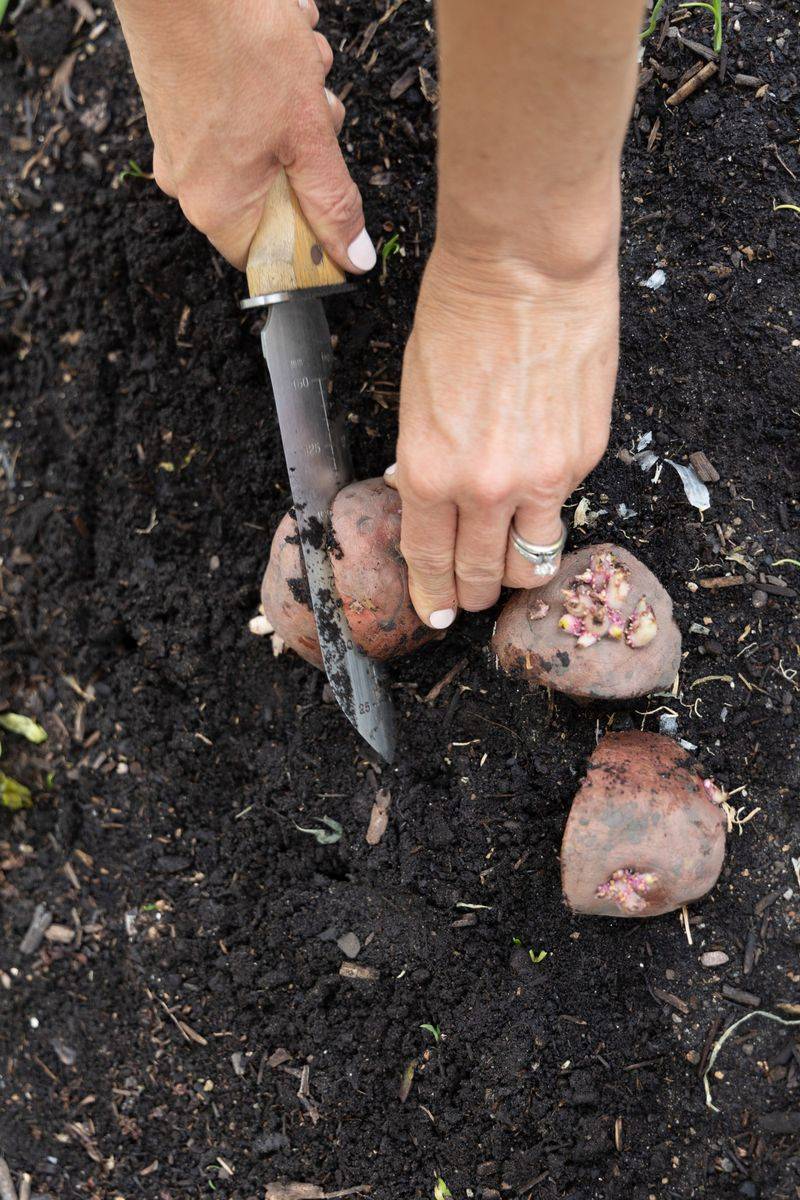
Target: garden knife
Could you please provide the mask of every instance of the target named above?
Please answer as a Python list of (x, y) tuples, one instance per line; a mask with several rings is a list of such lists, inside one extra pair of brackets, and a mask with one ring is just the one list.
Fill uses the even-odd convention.
[(341, 424), (330, 422), (328, 408), (332, 355), (330, 336), (321, 297), (348, 289), (343, 272), (331, 261), (318, 243), (282, 170), (269, 190), (262, 218), (250, 247), (246, 270), (250, 298), (242, 302), (242, 308), (270, 307), (260, 340), (271, 380), (324, 667), (336, 701), (359, 733), (388, 763), (393, 760), (395, 741), (394, 712), (381, 668), (354, 644), (333, 576), (329, 548), (330, 509), (335, 495), (353, 478)]

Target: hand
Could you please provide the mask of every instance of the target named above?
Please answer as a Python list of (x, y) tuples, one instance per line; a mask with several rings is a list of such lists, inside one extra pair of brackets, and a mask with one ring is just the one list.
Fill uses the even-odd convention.
[(154, 144), (153, 170), (159, 187), (179, 201), (186, 216), (232, 264), (243, 269), (271, 182), (283, 165), (309, 223), (332, 258), (348, 271), (367, 271), (375, 264), (375, 250), (365, 229), (361, 197), (346, 167), (336, 138), (344, 119), (343, 105), (323, 86), (334, 57), (326, 39), (314, 30), (319, 16), (314, 0), (237, 0), (236, 4), (205, 0), (116, 0)]
[(454, 619), (458, 607), (473, 611), (487, 608), (497, 600), (501, 585), (528, 589), (546, 582), (509, 542), (510, 523), (529, 542), (548, 546), (560, 538), (563, 502), (600, 460), (607, 444), (618, 355), (618, 283), (616, 237), (607, 250), (582, 271), (563, 275), (543, 273), (521, 262), (504, 263), (435, 248), (426, 270), (403, 367), (397, 464), (387, 471), (386, 482), (399, 489), (403, 502), (401, 548), (408, 564), (411, 599), (424, 623), (443, 629)]

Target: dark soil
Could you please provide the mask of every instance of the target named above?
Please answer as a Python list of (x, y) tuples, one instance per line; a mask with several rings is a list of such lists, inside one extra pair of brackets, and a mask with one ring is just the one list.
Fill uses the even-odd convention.
[[(35, 790), (32, 810), (0, 814), (0, 1153), (46, 1197), (184, 1200), (188, 1197), (262, 1198), (271, 1181), (303, 1181), (329, 1192), (363, 1186), (381, 1200), (431, 1198), (439, 1175), (457, 1200), (521, 1196), (566, 1200), (760, 1196), (788, 1200), (800, 1194), (798, 1029), (757, 1018), (732, 1034), (714, 1067), (714, 1112), (706, 1107), (700, 1075), (719, 1032), (756, 1006), (788, 1019), (799, 1015), (798, 920), (798, 602), (799, 557), (797, 492), (800, 216), (772, 202), (799, 202), (797, 0), (726, 5), (724, 72), (672, 112), (663, 102), (697, 57), (660, 27), (645, 47), (644, 74), (625, 162), (623, 355), (611, 449), (585, 487), (599, 523), (572, 538), (628, 543), (670, 589), (685, 643), (679, 695), (612, 710), (583, 709), (500, 681), (486, 652), (493, 614), (462, 620), (447, 638), (392, 669), (401, 735), (397, 766), (380, 771), (329, 699), (321, 674), (248, 633), (270, 537), (289, 499), (253, 318), (237, 310), (242, 284), (149, 180), (118, 175), (131, 158), (147, 169), (150, 142), (108, 0), (93, 31), (59, 1), (1, 29), (0, 390), (3, 399), (0, 594), (0, 695), (7, 707), (38, 717), (50, 734), (42, 747), (4, 737), (3, 768)], [(323, 25), (338, 53), (335, 87), (349, 87), (347, 143), (373, 232), (398, 233), (406, 255), (329, 309), (358, 475), (377, 475), (392, 458), (401, 354), (434, 224), (434, 112), (415, 81), (393, 101), (390, 88), (413, 65), (436, 71), (428, 3), (408, 0), (363, 43), (385, 3), (327, 1)], [(704, 764), (754, 819), (732, 835), (720, 885), (690, 911), (692, 946), (677, 915), (643, 923), (576, 919), (561, 904), (557, 855), (568, 806), (598, 730), (658, 726), (666, 704)], [(668, 465), (657, 480), (616, 456), (652, 429), (656, 451), (678, 461), (702, 449), (722, 476), (702, 521)], [(355, 932), (371, 979), (342, 977), (338, 937)], [(56, 931), (29, 955), (19, 949), (37, 903), (52, 913)], [(376, 847), (364, 840), (377, 789), (391, 792), (388, 832)], [(299, 829), (328, 814), (345, 827), (340, 842), (324, 847)], [(687, 36), (708, 44), (711, 16), (701, 10), (681, 18)], [(76, 50), (70, 92), (53, 93), (52, 71)], [(703, 968), (698, 956), (714, 948), (730, 956), (722, 968)], [(655, 293), (639, 286), (661, 263), (668, 282)], [(457, 663), (461, 673), (430, 703), (423, 698)], [(695, 585), (733, 571), (739, 585), (707, 589)]]

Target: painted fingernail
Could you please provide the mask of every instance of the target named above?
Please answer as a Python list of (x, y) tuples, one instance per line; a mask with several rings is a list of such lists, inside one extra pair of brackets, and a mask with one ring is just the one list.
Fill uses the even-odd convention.
[(456, 613), (454, 609), (448, 608), (449, 609), (437, 610), (431, 613), (429, 619), (431, 626), (436, 629), (445, 629), (451, 625), (455, 619)]
[(384, 476), (392, 476), (396, 474), (397, 470), (397, 463), (395, 462), (386, 468), (384, 472)]
[(362, 271), (370, 270), (376, 265), (377, 257), (375, 248), (366, 230), (364, 228), (348, 247), (348, 257), (355, 268)]

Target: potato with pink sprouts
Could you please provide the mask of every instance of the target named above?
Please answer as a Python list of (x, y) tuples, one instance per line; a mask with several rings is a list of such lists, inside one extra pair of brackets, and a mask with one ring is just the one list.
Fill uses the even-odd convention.
[(672, 600), (653, 574), (627, 550), (606, 543), (572, 553), (564, 557), (560, 570), (545, 587), (514, 593), (499, 617), (492, 642), (499, 664), (509, 675), (558, 690), (578, 700), (625, 700), (672, 687), (680, 663), (681, 637), (672, 615)]
[[(350, 484), (335, 497), (331, 512), (331, 559), (336, 585), (343, 602), (346, 618), (357, 644), (375, 659), (384, 660), (408, 653), (439, 635), (420, 621), (409, 599), (407, 568), (400, 552), (400, 497), (378, 478)], [(269, 562), (261, 585), (264, 613), (278, 636), (307, 661), (320, 668), (322, 662), (295, 517), (290, 513), (283, 518), (273, 540)]]
[(715, 885), (723, 865), (727, 821), (721, 802), (725, 795), (710, 780), (704, 779), (695, 760), (677, 743), (661, 735), (635, 732), (611, 733), (601, 740), (589, 761), (586, 776), (572, 804), (561, 846), (562, 887), (566, 903), (578, 913), (629, 918), (656, 916), (674, 910), (705, 895)]

